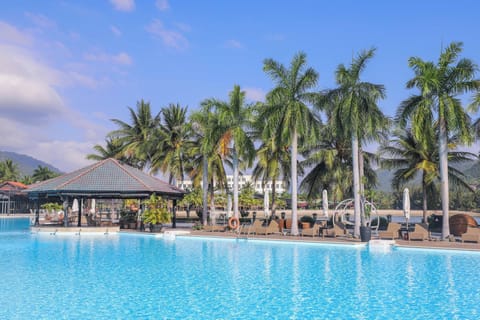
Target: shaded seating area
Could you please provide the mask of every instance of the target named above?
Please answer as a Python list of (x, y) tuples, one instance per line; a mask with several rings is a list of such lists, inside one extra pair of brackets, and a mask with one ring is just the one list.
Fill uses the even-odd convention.
[(241, 230), (240, 231), (241, 234), (254, 234), (258, 228), (261, 228), (263, 223), (262, 220), (258, 219), (257, 219), (251, 224), (242, 226)]
[(461, 238), (462, 242), (473, 242), (480, 243), (480, 229), (478, 228), (472, 227), (468, 227), (467, 230), (467, 232), (461, 235)]
[(320, 229), (323, 228), (323, 224), (314, 224), (312, 228), (304, 229), (302, 229), (301, 235), (304, 236), (312, 236), (310, 237), (320, 236)]
[[(118, 213), (116, 217), (111, 211), (105, 214), (94, 212), (89, 215), (82, 213), (83, 203), (90, 199), (102, 199), (107, 200), (122, 199), (147, 199), (154, 194), (167, 200), (171, 200), (172, 219), (172, 227), (176, 227), (176, 202), (184, 197), (185, 191), (147, 174), (140, 170), (124, 164), (113, 158), (109, 158), (70, 173), (31, 185), (24, 191), (30, 200), (35, 201), (35, 226), (40, 226), (40, 205), (45, 202), (62, 202), (65, 215), (63, 222), (63, 227), (78, 226), (110, 226), (119, 224)], [(78, 212), (73, 212), (72, 207), (75, 198), (80, 203)]]
[(340, 222), (334, 222), (332, 228), (326, 229), (323, 230), (323, 236), (331, 237), (335, 238), (336, 237), (342, 237), (349, 236), (348, 232), (346, 231), (346, 227)]
[(399, 233), (401, 226), (399, 223), (396, 223), (390, 222), (387, 227), (387, 230), (383, 231), (379, 231), (378, 234), (380, 239), (392, 239), (390, 240), (398, 239), (399, 237)]
[(414, 231), (409, 233), (409, 240), (419, 240), (417, 241), (429, 240), (430, 238), (430, 233), (428, 230), (428, 226), (425, 224), (421, 223), (419, 224), (415, 224), (415, 228)]

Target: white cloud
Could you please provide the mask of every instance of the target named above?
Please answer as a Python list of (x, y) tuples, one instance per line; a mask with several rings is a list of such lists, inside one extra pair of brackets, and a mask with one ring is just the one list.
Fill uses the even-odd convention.
[(161, 11), (164, 11), (169, 9), (170, 7), (168, 0), (156, 0), (155, 4), (157, 8)]
[(244, 47), (239, 41), (232, 39), (229, 40), (225, 42), (225, 46), (228, 48), (231, 48), (240, 49)]
[(28, 12), (25, 12), (25, 16), (31, 20), (34, 24), (41, 28), (45, 29), (52, 28), (56, 28), (56, 23), (52, 20), (45, 16), (45, 15)]
[(264, 101), (266, 96), (266, 94), (262, 89), (258, 88), (257, 88), (248, 87), (243, 89), (246, 93), (246, 98), (253, 101)]
[(84, 56), (85, 59), (89, 61), (105, 62), (109, 63), (113, 63), (121, 65), (131, 65), (133, 62), (132, 58), (126, 53), (125, 52), (121, 52), (115, 55), (112, 55), (101, 52), (97, 53), (86, 53)]
[(32, 42), (32, 38), (30, 35), (23, 32), (19, 30), (15, 27), (9, 24), (0, 21), (0, 43), (8, 44), (12, 44), (24, 46), (29, 46)]
[(132, 11), (135, 9), (135, 1), (133, 0), (110, 0), (110, 2), (114, 7), (115, 9), (119, 11), (123, 11), (127, 12)]
[(110, 29), (113, 34), (117, 37), (118, 37), (122, 36), (122, 32), (116, 27), (112, 25), (111, 27), (110, 25)]
[(164, 44), (168, 47), (174, 48), (178, 50), (183, 50), (187, 48), (189, 44), (187, 39), (179, 32), (174, 30), (170, 30), (166, 29), (161, 21), (157, 19), (154, 19), (151, 24), (146, 27), (146, 30), (154, 36), (161, 39)]

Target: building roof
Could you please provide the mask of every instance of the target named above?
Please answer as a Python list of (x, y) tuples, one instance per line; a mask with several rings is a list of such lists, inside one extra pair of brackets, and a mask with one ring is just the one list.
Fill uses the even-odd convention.
[(181, 199), (186, 192), (176, 187), (147, 174), (142, 171), (127, 165), (121, 163), (115, 159), (109, 158), (73, 172), (69, 173), (29, 186), (25, 191), (31, 198), (35, 198), (53, 196), (81, 196), (93, 198), (144, 198), (149, 196), (154, 193), (169, 198)]
[(24, 184), (20, 182), (12, 181), (5, 181), (2, 183), (0, 183), (0, 191), (17, 191), (22, 190), (27, 188), (27, 185)]

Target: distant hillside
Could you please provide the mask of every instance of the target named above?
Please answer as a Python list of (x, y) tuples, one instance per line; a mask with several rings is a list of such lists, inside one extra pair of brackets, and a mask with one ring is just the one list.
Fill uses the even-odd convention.
[(34, 158), (30, 156), (13, 152), (5, 151), (0, 151), (0, 161), (3, 161), (7, 159), (11, 160), (18, 165), (20, 171), (22, 176), (25, 175), (31, 175), (38, 166), (48, 167), (51, 170), (58, 173), (61, 173), (61, 171), (53, 166), (43, 161)]
[[(480, 182), (480, 161), (475, 161), (477, 162), (473, 162), (463, 163), (454, 167), (464, 173), (468, 182), (472, 183), (476, 182)], [(392, 192), (393, 190), (391, 184), (394, 174), (394, 170), (377, 169), (376, 171), (378, 183), (376, 189), (381, 190), (387, 192)], [(420, 184), (420, 174), (414, 181), (415, 184)]]

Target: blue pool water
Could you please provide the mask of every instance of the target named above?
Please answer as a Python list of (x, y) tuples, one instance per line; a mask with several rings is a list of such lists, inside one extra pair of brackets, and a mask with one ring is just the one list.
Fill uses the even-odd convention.
[(0, 219), (0, 319), (301, 319), (480, 319), (480, 254), (476, 253), (398, 249), (388, 252), (373, 252), (368, 249), (339, 246), (236, 240), (215, 240), (178, 237), (174, 242), (147, 236), (122, 235), (96, 236), (42, 236), (29, 233), (27, 219)]

